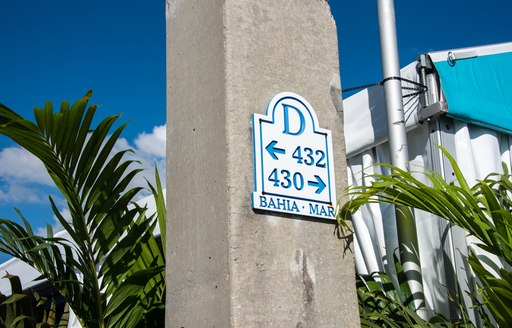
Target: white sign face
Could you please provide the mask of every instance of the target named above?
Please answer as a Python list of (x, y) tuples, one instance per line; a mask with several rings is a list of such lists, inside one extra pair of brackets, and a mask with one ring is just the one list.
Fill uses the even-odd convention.
[(252, 196), (252, 205), (254, 209), (286, 213), (330, 219), (334, 219), (334, 207), (336, 203), (334, 169), (331, 131), (319, 128), (317, 116), (312, 107), (305, 99), (295, 93), (285, 92), (274, 97), (267, 108), (266, 115), (253, 114), (253, 135), (255, 179), (255, 190)]

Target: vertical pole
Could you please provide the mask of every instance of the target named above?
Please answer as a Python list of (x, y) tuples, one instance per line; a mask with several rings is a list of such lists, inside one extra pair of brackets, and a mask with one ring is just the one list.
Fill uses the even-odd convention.
[[(409, 170), (409, 159), (402, 96), (401, 81), (392, 77), (400, 77), (400, 72), (395, 19), (394, 0), (377, 0), (379, 28), (384, 86), (391, 164), (403, 170)], [(420, 263), (416, 228), (413, 215), (409, 208), (401, 206), (395, 206), (400, 257), (414, 300), (416, 311), (423, 319), (427, 316), (425, 305)]]
[[(389, 79), (384, 84), (385, 97), (391, 159), (391, 163), (401, 169), (407, 170), (409, 160), (402, 98), (401, 81), (397, 79)], [(385, 80), (389, 78), (400, 76), (400, 72), (395, 20), (394, 4), (393, 0), (378, 0), (378, 12), (383, 78)]]

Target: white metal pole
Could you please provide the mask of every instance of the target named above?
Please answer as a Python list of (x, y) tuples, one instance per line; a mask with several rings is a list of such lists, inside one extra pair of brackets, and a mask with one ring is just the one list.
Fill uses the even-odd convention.
[(393, 0), (378, 0), (378, 13), (382, 66), (387, 117), (387, 121), (391, 158), (391, 163), (396, 166), (402, 169), (408, 169), (408, 163), (409, 161), (402, 96), (401, 81), (393, 78), (400, 77), (400, 72), (398, 51), (396, 30), (394, 4)]
[[(403, 170), (409, 170), (409, 159), (401, 87), (399, 62), (394, 4), (394, 0), (377, 0), (381, 55), (388, 130), (391, 164)], [(409, 208), (396, 206), (396, 214), (398, 238), (401, 262), (413, 296), (418, 315), (423, 318), (427, 317), (425, 306), (422, 277), (418, 249), (417, 234), (413, 215)]]

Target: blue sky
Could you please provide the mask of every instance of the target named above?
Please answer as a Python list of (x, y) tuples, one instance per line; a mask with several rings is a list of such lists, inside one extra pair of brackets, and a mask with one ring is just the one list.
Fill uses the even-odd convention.
[[(483, 1), (479, 0), (439, 0), (419, 1), (395, 0), (395, 9), (400, 62), (402, 67), (415, 60), (422, 53), (512, 41), (512, 23), (508, 14), (512, 12), (512, 1), (504, 0)], [(365, 0), (355, 1), (330, 0), (331, 9), (337, 22), (339, 45), (341, 78), (343, 89), (379, 81), (382, 79), (376, 0), (369, 1)]]
[[(165, 1), (108, 0), (72, 1), (67, 0), (25, 1), (0, 0), (0, 102), (31, 119), (33, 106), (43, 106), (46, 99), (58, 106), (62, 100), (77, 100), (90, 88), (95, 92), (91, 102), (101, 105), (97, 115), (102, 117), (123, 112), (122, 120), (132, 121), (124, 135), (123, 144), (135, 148), (149, 170), (154, 162), (162, 168), (164, 164), (165, 84)], [(425, 52), (512, 41), (512, 24), (509, 17), (512, 10), (512, 1), (405, 1), (395, 1), (401, 67), (415, 60), (418, 55)], [(376, 1), (352, 1), (330, 0), (332, 11), (337, 24), (340, 54), (340, 72), (343, 88), (381, 81), (380, 50), (377, 19)], [(38, 164), (4, 137), (0, 137), (0, 218), (16, 219), (13, 206), (18, 207), (35, 226), (40, 227), (46, 222), (55, 224), (47, 200), (47, 194), (58, 195)]]
[[(83, 96), (87, 90), (92, 89), (94, 94), (90, 102), (101, 105), (96, 114), (99, 119), (109, 115), (122, 113), (121, 122), (131, 121), (119, 146), (134, 147), (151, 176), (153, 163), (157, 163), (164, 175), (165, 144), (165, 1), (69, 1), (57, 0), (24, 2), (5, 0), (0, 0), (0, 102), (28, 118), (33, 118), (32, 110), (34, 106), (42, 107), (47, 99), (58, 109), (62, 100), (73, 101)], [(48, 194), (53, 195), (65, 214), (65, 205), (41, 165), (7, 139), (0, 135), (0, 218), (18, 219), (13, 207), (19, 208), (29, 221), (37, 227), (44, 227), (45, 223), (56, 224), (48, 200)], [(145, 184), (141, 176), (137, 183)]]

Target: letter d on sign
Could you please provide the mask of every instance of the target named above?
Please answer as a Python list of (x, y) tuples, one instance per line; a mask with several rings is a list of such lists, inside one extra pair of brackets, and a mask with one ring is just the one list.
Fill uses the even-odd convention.
[[(291, 135), (299, 135), (303, 133), (305, 128), (305, 119), (303, 114), (300, 110), (295, 107), (289, 105), (283, 104), (284, 122), (284, 129), (283, 133)], [(290, 124), (289, 109), (293, 109), (298, 115), (299, 121), (299, 125), (298, 130), (297, 128), (295, 132), (290, 131)]]

